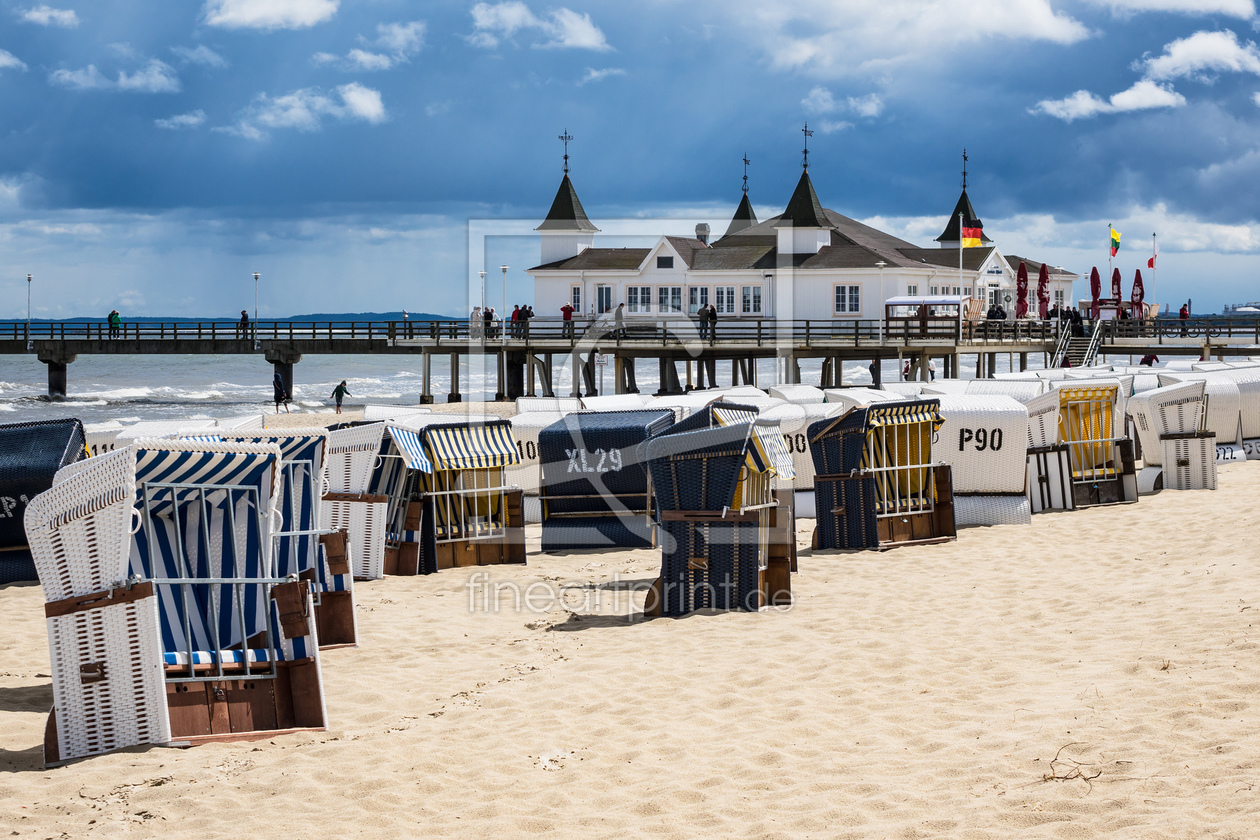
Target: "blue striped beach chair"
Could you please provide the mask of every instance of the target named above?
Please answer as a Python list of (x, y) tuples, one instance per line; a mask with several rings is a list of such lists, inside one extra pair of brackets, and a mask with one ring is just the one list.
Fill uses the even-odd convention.
[(880, 549), (902, 544), (937, 542), (956, 539), (950, 466), (932, 459), (933, 440), (942, 422), (938, 400), (892, 401), (854, 408), (839, 417), (820, 420), (809, 427), (808, 437), (815, 466), (816, 526), (813, 543), (815, 549)]
[[(644, 613), (679, 617), (699, 609), (756, 610), (772, 605), (790, 603), (790, 576), (793, 560), (788, 554), (794, 528), (790, 524), (793, 471), (792, 460), (776, 422), (756, 421), (756, 411), (748, 406), (708, 405), (639, 446), (639, 458), (649, 466), (661, 532), (662, 573), (649, 595)], [(773, 541), (777, 517), (786, 517), (777, 527), (789, 535)], [(786, 491), (777, 496), (774, 489), (774, 480), (784, 481)]]
[(278, 573), (272, 537), (281, 527), (282, 454), (277, 444), (139, 439), (127, 447), (62, 469), (53, 487), (31, 502), (25, 523), (45, 594), (55, 701), (45, 740), (45, 760), (56, 763), (129, 746), (256, 738), (298, 729), (324, 729), (326, 720), (310, 583)]

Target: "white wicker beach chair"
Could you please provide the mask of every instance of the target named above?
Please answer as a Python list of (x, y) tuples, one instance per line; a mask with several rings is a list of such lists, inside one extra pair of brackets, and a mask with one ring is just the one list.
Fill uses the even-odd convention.
[(32, 500), (24, 520), (45, 596), (55, 701), (45, 737), (45, 761), (57, 763), (131, 746), (257, 737), (285, 730), (327, 726), (311, 598), (307, 584), (276, 577), (270, 545), (277, 516), (280, 451), (277, 446), (144, 439), (65, 471), (53, 488)]
[(116, 439), (125, 426), (116, 421), (108, 421), (102, 423), (88, 424), (84, 425), (87, 451), (90, 458), (114, 450)]
[(182, 420), (160, 420), (140, 421), (121, 430), (114, 439), (115, 448), (122, 448), (141, 438), (165, 438), (170, 439), (215, 428), (215, 421), (211, 419), (201, 420), (180, 419)]
[(591, 411), (613, 411), (636, 410), (643, 408), (653, 397), (637, 394), (622, 394), (618, 395), (590, 396), (581, 398), (583, 410)]
[(379, 422), (400, 420), (417, 415), (426, 415), (432, 413), (432, 409), (426, 407), (406, 405), (394, 405), (368, 404), (364, 407), (364, 422)]
[(920, 394), (924, 396), (957, 395), (967, 395), (970, 383), (977, 380), (943, 379), (922, 383)]
[[(826, 389), (825, 394), (827, 404), (842, 406), (845, 410), (869, 405), (880, 402), (897, 401), (907, 399), (907, 395), (901, 395), (895, 391), (864, 388), (849, 388), (845, 389)], [(919, 389), (916, 389), (914, 394), (908, 395), (911, 399), (918, 396)]]
[(786, 402), (800, 405), (815, 404), (825, 403), (825, 394), (823, 390), (810, 385), (796, 384), (781, 384), (768, 388), (769, 396)]
[(539, 435), (542, 430), (572, 411), (528, 411), (509, 418), (520, 458), (520, 462), (506, 468), (505, 479), (508, 483), (521, 488), (528, 497), (538, 496), (541, 484), (541, 461), (539, 457), (538, 446)]
[(1042, 380), (1033, 379), (1027, 380), (1011, 380), (982, 379), (967, 381), (964, 393), (968, 395), (1005, 395), (1025, 404), (1044, 393), (1046, 389), (1046, 383)]
[(385, 423), (374, 423), (330, 432), (326, 452), (327, 489), (321, 504), (321, 527), (330, 530), (344, 530), (348, 531), (353, 557), (354, 578), (372, 580), (383, 578), (386, 531), (387, 499), (367, 494), (374, 471), (378, 464), (385, 427)]
[(1071, 510), (1075, 508), (1071, 478), (1070, 457), (1067, 445), (1059, 443), (1060, 401), (1057, 391), (1050, 391), (1028, 401), (1024, 406), (1029, 415), (1027, 449), (1027, 493), (1032, 514), (1047, 510)]
[(1244, 460), (1242, 422), (1242, 393), (1237, 382), (1213, 373), (1184, 372), (1159, 375), (1161, 385), (1171, 385), (1179, 382), (1204, 381), (1205, 414), (1202, 425), (1202, 431), (1215, 433), (1218, 462)]
[(1146, 466), (1159, 466), (1163, 463), (1160, 437), (1171, 434), (1190, 434), (1198, 431), (1202, 425), (1204, 410), (1204, 383), (1199, 381), (1175, 384), (1137, 393), (1130, 400), (1127, 408), (1140, 443), (1143, 460)]
[(1026, 481), (1029, 411), (1018, 401), (1006, 395), (942, 395), (940, 399), (940, 414), (944, 421), (937, 434), (934, 456), (950, 465), (955, 503), (955, 517), (958, 525), (1028, 524), (1031, 514), (1027, 493)]
[[(925, 384), (920, 381), (894, 381), (882, 383), (881, 390), (891, 395), (893, 399), (918, 396), (921, 392)], [(838, 389), (841, 390), (860, 390), (858, 389)], [(830, 388), (827, 393), (830, 394)]]
[(562, 414), (582, 410), (582, 402), (580, 398), (572, 397), (537, 397), (523, 396), (516, 399), (516, 409), (518, 413), (542, 412), (552, 414)]

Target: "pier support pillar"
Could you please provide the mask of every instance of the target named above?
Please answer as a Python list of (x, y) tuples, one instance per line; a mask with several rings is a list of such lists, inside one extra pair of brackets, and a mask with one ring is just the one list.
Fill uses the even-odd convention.
[(658, 358), (659, 370), (659, 388), (656, 396), (682, 393), (683, 389), (679, 381), (677, 371), (674, 360), (666, 358)]
[(872, 373), (872, 387), (875, 389), (882, 389), (882, 359), (877, 357), (872, 360), (870, 368)]
[(541, 372), (543, 395), (547, 397), (554, 397), (553, 358), (552, 354), (548, 353), (543, 356)]
[(1019, 366), (1020, 372), (1025, 372), (1028, 368), (1028, 352), (1021, 352), (1019, 355)]
[(571, 368), (571, 385), (570, 398), (580, 398), (581, 394), (582, 363), (580, 354), (576, 350), (570, 354)]
[(736, 359), (731, 359), (731, 386), (736, 387), (740, 385), (740, 376), (739, 361)]
[(918, 364), (920, 381), (925, 382), (931, 381), (930, 368), (930, 357), (928, 353), (924, 352), (920, 354)]
[(54, 351), (50, 352), (40, 351), (37, 356), (38, 360), (47, 365), (48, 385), (48, 396), (54, 400), (60, 400), (65, 398), (67, 394), (67, 366), (76, 360), (76, 355)]
[(273, 365), (274, 372), (279, 375), (286, 392), (291, 399), (295, 399), (294, 387), (293, 366), (302, 360), (301, 354), (293, 351), (281, 348), (271, 348), (264, 351), (264, 359)]
[(536, 359), (531, 352), (526, 359), (526, 374), (527, 378), (526, 387), (526, 395), (530, 397), (536, 396), (535, 389), (536, 380), (535, 369)]
[(501, 350), (496, 355), (496, 388), (494, 398), (496, 402), (506, 400), (505, 378), (505, 371), (506, 365), (505, 356), (505, 352)]
[(987, 354), (987, 366), (988, 370), (985, 378), (992, 378), (996, 372), (997, 364), (996, 365), (997, 354), (994, 352)]
[(451, 384), (450, 391), (447, 402), (452, 403), (457, 403), (462, 401), (462, 396), (459, 390), (459, 353), (450, 353)]
[(522, 351), (516, 350), (503, 352), (504, 378), (504, 392), (506, 400), (511, 401), (525, 394), (525, 367), (528, 355)]
[(704, 358), (697, 360), (696, 375), (696, 387), (701, 390), (706, 389), (707, 375), (707, 368)]
[(693, 368), (691, 359), (685, 362), (685, 381), (686, 379), (685, 391), (690, 391), (694, 389)]
[(582, 370), (587, 396), (598, 396), (598, 388), (596, 379), (595, 360), (598, 350), (591, 351), (588, 355), (586, 362), (582, 365)]
[(837, 356), (833, 358), (833, 363), (832, 376), (835, 387), (844, 387), (844, 382), (843, 359)]
[(422, 356), (422, 391), (418, 402), (422, 405), (432, 404), (434, 401), (431, 389), (431, 353), (425, 352)]
[(626, 361), (621, 355), (614, 355), (614, 393), (620, 395), (626, 393), (624, 382), (624, 369)]

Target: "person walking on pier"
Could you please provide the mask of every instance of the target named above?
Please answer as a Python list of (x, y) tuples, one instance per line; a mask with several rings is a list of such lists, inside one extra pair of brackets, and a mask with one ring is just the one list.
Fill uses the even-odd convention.
[(348, 395), (352, 395), (348, 390), (347, 384), (346, 380), (342, 380), (334, 389), (331, 396), (335, 401), (336, 408), (335, 413), (339, 415), (342, 413), (342, 408), (343, 398)]
[(615, 338), (618, 343), (624, 338), (625, 332), (624, 307), (624, 303), (619, 303), (614, 313)]
[(716, 326), (718, 318), (718, 314), (715, 305), (710, 304), (708, 308), (708, 329), (710, 346), (713, 346), (716, 336)]
[(241, 312), (241, 316), (237, 326), (236, 335), (237, 339), (244, 339), (249, 337), (249, 317), (247, 311), (243, 309)]
[(571, 304), (566, 302), (560, 309), (562, 315), (563, 327), (563, 338), (572, 339), (574, 334), (572, 316), (575, 310)]
[(1187, 323), (1190, 316), (1189, 305), (1184, 303), (1179, 312), (1179, 319), (1181, 322), (1180, 337), (1186, 337), (1188, 333), (1188, 327)]
[(278, 415), (281, 404), (283, 403), (286, 413), (289, 413), (289, 406), (290, 396), (286, 388), (279, 372), (274, 373), (273, 382), (273, 396), (276, 407), (276, 412)]

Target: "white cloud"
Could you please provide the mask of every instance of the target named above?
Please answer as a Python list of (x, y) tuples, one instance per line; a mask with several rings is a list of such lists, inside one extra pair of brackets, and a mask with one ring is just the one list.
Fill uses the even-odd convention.
[(621, 68), (611, 68), (595, 69), (587, 67), (585, 75), (576, 83), (580, 86), (588, 83), (597, 82), (613, 76), (626, 76), (627, 74), (625, 70)]
[(67, 28), (78, 27), (79, 21), (75, 10), (62, 10), (53, 8), (47, 5), (41, 5), (28, 9), (19, 11), (20, 20), (45, 26), (57, 26)]
[(798, 70), (813, 76), (834, 77), (856, 74), (884, 75), (892, 66), (930, 60), (943, 53), (974, 50), (977, 44), (1030, 41), (1071, 44), (1089, 37), (1090, 32), (1083, 24), (1052, 6), (1051, 0), (937, 0), (929, 4), (918, 0), (883, 0), (877, 4), (864, 0), (707, 0), (707, 11), (699, 12), (741, 22), (750, 40), (767, 55), (775, 68)]
[(1253, 100), (1257, 106), (1260, 106), (1260, 92), (1256, 92), (1258, 93), (1253, 94)]
[(188, 113), (176, 115), (169, 118), (154, 120), (157, 127), (170, 130), (176, 130), (196, 128), (202, 125), (207, 120), (204, 110), (198, 109)]
[(426, 31), (426, 24), (422, 21), (413, 21), (405, 23), (400, 22), (385, 24), (381, 24), (376, 27), (378, 36), (375, 40), (375, 45), (398, 55), (413, 55), (419, 52), (423, 45)]
[(1107, 7), (1117, 14), (1128, 14), (1138, 12), (1169, 12), (1196, 15), (1219, 14), (1247, 19), (1256, 15), (1253, 0), (1089, 0), (1095, 5)]
[(819, 131), (824, 134), (830, 134), (849, 129), (854, 125), (850, 122), (841, 120), (837, 121), (827, 120), (823, 120), (817, 127)]
[(275, 98), (260, 94), (234, 125), (215, 128), (247, 139), (260, 140), (266, 138), (268, 129), (293, 129), (306, 132), (320, 131), (326, 118), (344, 121), (364, 121), (374, 125), (384, 122), (388, 117), (379, 91), (354, 83), (337, 87), (331, 94), (316, 88), (301, 89)]
[(3, 49), (0, 49), (0, 70), (7, 69), (19, 69), (23, 71), (27, 69), (27, 65), (11, 53)]
[(120, 72), (116, 85), (119, 90), (149, 93), (174, 93), (179, 91), (181, 87), (179, 79), (172, 67), (157, 59), (151, 59), (142, 69), (131, 75), (124, 71)]
[(426, 116), (431, 117), (439, 116), (448, 112), (451, 110), (452, 104), (448, 101), (441, 101), (428, 104), (425, 108), (425, 112)]
[(1144, 78), (1128, 89), (1111, 96), (1109, 100), (1104, 100), (1087, 91), (1080, 90), (1068, 97), (1057, 100), (1042, 100), (1029, 113), (1042, 113), (1069, 122), (1104, 114), (1184, 106), (1186, 102), (1184, 97), (1170, 88), (1162, 86)]
[[(815, 86), (801, 102), (803, 109), (810, 114), (832, 114), (846, 110), (860, 117), (871, 118), (879, 116), (882, 112), (884, 104), (882, 99), (876, 92), (859, 97), (848, 97), (843, 104), (835, 98), (831, 91), (822, 86)], [(850, 127), (850, 122), (824, 122), (823, 132), (828, 133)], [(831, 126), (830, 131), (825, 126)]]
[(102, 75), (94, 65), (88, 65), (88, 67), (80, 70), (68, 70), (62, 69), (54, 71), (49, 78), (50, 83), (78, 90), (108, 88), (113, 86), (113, 82)]
[(1208, 72), (1244, 72), (1260, 75), (1260, 49), (1252, 42), (1240, 43), (1234, 32), (1226, 30), (1214, 32), (1200, 31), (1186, 38), (1176, 40), (1166, 45), (1162, 55), (1142, 61), (1147, 77), (1164, 80), (1185, 77), (1206, 81)]
[(326, 21), (334, 16), (339, 6), (339, 0), (207, 0), (204, 10), (205, 21), (208, 25), (229, 28), (281, 29), (296, 29), (307, 28)]
[(94, 65), (78, 70), (58, 70), (49, 75), (49, 83), (78, 90), (99, 89), (146, 93), (175, 93), (181, 89), (180, 81), (173, 68), (158, 59), (151, 59), (144, 67), (134, 73), (121, 71), (116, 81), (104, 76)]
[(366, 51), (357, 48), (351, 50), (347, 53), (346, 60), (358, 69), (373, 71), (389, 69), (393, 64), (393, 60), (390, 56)]
[(471, 11), (475, 31), (467, 39), (476, 46), (491, 48), (525, 30), (534, 30), (550, 39), (533, 45), (538, 48), (571, 48), (607, 51), (613, 49), (607, 42), (604, 34), (592, 21), (589, 14), (576, 12), (564, 7), (549, 10), (546, 17), (536, 16), (525, 3), (514, 0), (493, 4), (477, 3)]
[(205, 45), (200, 45), (195, 48), (191, 48), (179, 46), (174, 47), (170, 49), (186, 63), (218, 68), (226, 68), (230, 63), (223, 57)]

